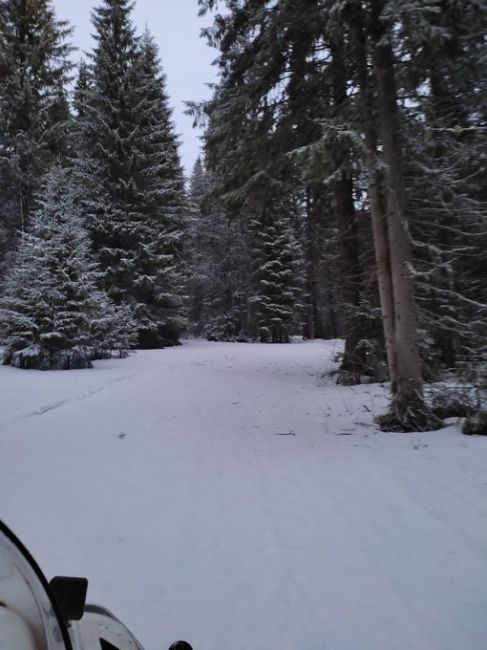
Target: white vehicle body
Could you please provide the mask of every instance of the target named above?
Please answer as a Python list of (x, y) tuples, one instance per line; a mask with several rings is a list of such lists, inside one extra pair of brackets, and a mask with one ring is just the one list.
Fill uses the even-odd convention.
[[(84, 595), (82, 602), (78, 602), (79, 620), (74, 620), (66, 615), (66, 609), (56, 596), (53, 584), (49, 585), (41, 571), (28, 551), (8, 528), (0, 521), (0, 650), (144, 650), (128, 629), (106, 609), (92, 605), (84, 605)], [(69, 589), (69, 583), (81, 579), (62, 579)]]

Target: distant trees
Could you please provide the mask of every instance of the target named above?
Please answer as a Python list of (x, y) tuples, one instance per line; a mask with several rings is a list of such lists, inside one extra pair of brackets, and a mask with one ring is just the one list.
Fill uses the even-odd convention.
[(225, 198), (217, 200), (218, 183), (215, 176), (203, 167), (201, 161), (197, 161), (191, 180), (191, 196), (193, 208), (193, 217), (191, 229), (191, 248), (193, 252), (193, 277), (190, 283), (190, 318), (198, 335), (204, 334), (212, 340), (241, 340), (252, 339), (264, 342), (288, 342), (292, 334), (302, 330), (304, 284), (302, 248), (295, 231), (300, 215), (290, 196), (285, 197), (286, 188), (264, 174), (254, 180), (254, 185), (243, 200), (238, 199), (240, 218), (229, 209)]
[[(220, 198), (227, 207), (251, 222), (255, 220), (250, 212), (242, 209), (253, 201), (253, 210), (258, 214), (266, 203), (279, 204), (279, 196), (287, 195), (291, 200), (278, 208), (281, 219), (286, 213), (301, 249), (301, 279), (296, 275), (296, 286), (302, 285), (301, 295), (295, 294), (292, 301), (300, 312), (306, 336), (336, 336), (344, 333), (346, 342), (342, 373), (357, 381), (371, 370), (358, 346), (362, 339), (359, 326), (362, 301), (362, 275), (356, 207), (359, 167), (353, 158), (354, 144), (350, 134), (343, 133), (343, 119), (350, 114), (352, 101), (348, 99), (342, 42), (335, 38), (327, 58), (325, 36), (327, 21), (320, 2), (307, 3), (306, 7), (292, 2), (262, 3), (259, 10), (228, 3), (229, 11), (216, 17), (214, 27), (206, 31), (209, 41), (222, 52), (219, 60), (220, 82), (212, 100), (205, 106), (208, 122), (206, 145), (209, 166), (221, 177)], [(269, 179), (265, 191), (255, 191), (260, 177)], [(213, 7), (213, 2), (200, 2), (203, 11)], [(257, 194), (262, 198), (262, 206), (255, 205)]]
[(248, 297), (250, 289), (250, 265), (251, 261), (248, 232), (241, 220), (230, 219), (215, 196), (217, 184), (216, 177), (203, 166), (202, 162), (199, 158), (195, 163), (190, 182), (191, 219), (187, 249), (191, 271), (188, 286), (188, 317), (193, 333), (198, 336), (204, 335), (211, 340), (231, 340), (248, 337), (247, 326), (249, 318)]

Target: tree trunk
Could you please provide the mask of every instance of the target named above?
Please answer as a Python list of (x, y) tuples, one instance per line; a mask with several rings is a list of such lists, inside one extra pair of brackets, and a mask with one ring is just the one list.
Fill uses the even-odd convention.
[(373, 55), (374, 68), (377, 85), (377, 97), (380, 120), (380, 129), (385, 167), (386, 189), (386, 203), (391, 276), (394, 302), (394, 316), (395, 354), (398, 371), (392, 407), (398, 419), (406, 423), (410, 422), (412, 427), (423, 429), (427, 421), (423, 399), (423, 385), (417, 331), (417, 321), (413, 281), (410, 274), (412, 259), (410, 240), (405, 211), (404, 184), (402, 165), (401, 138), (398, 116), (392, 47), (388, 36), (381, 25), (375, 32)]
[(365, 161), (368, 174), (368, 187), (375, 255), (377, 270), (377, 277), (389, 374), (393, 394), (397, 384), (397, 368), (394, 339), (394, 307), (393, 292), (390, 268), (390, 256), (388, 244), (387, 225), (382, 188), (383, 183), (380, 169), (377, 163), (377, 137), (373, 104), (373, 96), (370, 85), (367, 57), (367, 42), (361, 0), (354, 3), (350, 16), (351, 36), (361, 96), (361, 113), (364, 117), (363, 124), (366, 148)]
[(319, 260), (319, 247), (318, 242), (319, 234), (318, 213), (316, 205), (316, 201), (312, 189), (308, 188), (305, 199), (306, 211), (305, 233), (306, 241), (305, 252), (306, 256), (305, 263), (305, 286), (307, 302), (306, 303), (306, 322), (303, 330), (303, 334), (307, 339), (322, 338), (324, 335), (324, 329), (320, 313), (318, 308), (319, 300), (319, 282), (317, 276), (317, 271)]
[(372, 57), (375, 77), (377, 109), (384, 163), (385, 203), (383, 197), (382, 185), (376, 163), (377, 151), (373, 101), (367, 65), (367, 45), (361, 3), (354, 3), (356, 23), (353, 28), (362, 97), (365, 110), (367, 161), (370, 179), (369, 186), (375, 249), (389, 368), (393, 391), (391, 412), (379, 419), (383, 428), (394, 430), (422, 430), (437, 427), (439, 423), (428, 411), (424, 404), (421, 365), (417, 335), (417, 323), (412, 280), (409, 271), (412, 259), (409, 235), (405, 213), (404, 186), (402, 167), (402, 155), (392, 48), (382, 14), (385, 0), (372, 0), (370, 20), (368, 29), (372, 42)]
[[(361, 296), (361, 269), (360, 265), (356, 214), (353, 193), (354, 188), (350, 162), (350, 153), (347, 145), (338, 140), (332, 153), (334, 170), (338, 171), (338, 177), (334, 184), (335, 215), (339, 238), (339, 260), (341, 275), (341, 308), (345, 342), (344, 354), (340, 370), (339, 383), (358, 384), (366, 369), (365, 356), (357, 347), (364, 335), (358, 313)], [(335, 40), (332, 45), (332, 75), (334, 108), (337, 116), (342, 114), (348, 103), (346, 88), (345, 61), (345, 54), (342, 40)]]
[(341, 382), (346, 383), (359, 384), (366, 369), (365, 358), (358, 348), (358, 344), (365, 334), (361, 330), (358, 312), (360, 306), (361, 292), (360, 288), (361, 272), (358, 250), (358, 239), (356, 217), (353, 199), (353, 181), (344, 170), (335, 185), (336, 218), (339, 235), (339, 243), (340, 265), (342, 284), (341, 300), (343, 304), (342, 311), (345, 340), (344, 355), (340, 370), (342, 375)]

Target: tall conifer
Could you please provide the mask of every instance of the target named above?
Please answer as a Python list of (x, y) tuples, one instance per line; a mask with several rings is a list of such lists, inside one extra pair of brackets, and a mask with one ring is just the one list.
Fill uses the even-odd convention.
[(7, 248), (12, 247), (15, 233), (27, 229), (35, 207), (35, 197), (41, 185), (42, 177), (52, 162), (65, 153), (66, 147), (65, 133), (69, 111), (65, 88), (71, 67), (67, 59), (72, 48), (65, 42), (71, 31), (66, 22), (56, 20), (51, 0), (0, 0), (0, 225), (5, 237), (4, 243)]
[(79, 123), (88, 146), (81, 169), (92, 194), (86, 204), (87, 221), (104, 276), (104, 286), (116, 303), (128, 303), (138, 324), (139, 344), (145, 348), (177, 343), (184, 323), (183, 314), (182, 240), (187, 212), (184, 183), (163, 75), (160, 68), (156, 46), (150, 36), (136, 37), (130, 14), (133, 6), (126, 0), (107, 0), (92, 13), (97, 44), (92, 59), (90, 83), (78, 83)]

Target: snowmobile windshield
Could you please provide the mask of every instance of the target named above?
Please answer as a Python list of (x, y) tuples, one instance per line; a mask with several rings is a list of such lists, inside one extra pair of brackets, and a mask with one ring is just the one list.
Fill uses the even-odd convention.
[(0, 520), (0, 613), (1, 647), (11, 650), (72, 650), (68, 634), (52, 597), (46, 580), (36, 563), (25, 548), (7, 527)]

